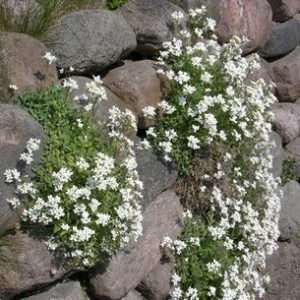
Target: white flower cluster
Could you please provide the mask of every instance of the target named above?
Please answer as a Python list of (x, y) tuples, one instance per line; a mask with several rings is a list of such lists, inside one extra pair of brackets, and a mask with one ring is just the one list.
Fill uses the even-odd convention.
[(98, 101), (100, 101), (107, 100), (107, 96), (106, 91), (103, 85), (103, 83), (100, 77), (101, 76), (94, 76), (93, 79), (93, 81), (86, 83), (86, 86), (90, 96), (92, 96), (92, 98), (94, 98)]
[[(218, 45), (214, 34), (215, 22), (205, 17), (205, 8), (190, 11), (191, 24), (201, 23), (201, 27), (194, 27), (192, 33), (181, 32), (181, 39), (175, 38), (170, 42), (165, 43), (165, 49), (161, 54), (161, 63), (168, 67), (167, 71), (160, 69), (159, 73), (166, 75), (176, 89), (181, 95), (161, 105), (166, 119), (185, 114), (185, 147), (191, 151), (201, 151), (202, 147), (214, 146), (219, 143), (228, 144), (230, 151), (219, 158), (217, 172), (213, 174), (203, 174), (204, 179), (213, 178), (213, 184), (203, 185), (200, 189), (204, 192), (211, 192), (211, 210), (215, 213), (214, 222), (208, 226), (208, 230), (211, 240), (222, 243), (225, 250), (236, 255), (234, 261), (224, 272), (220, 261), (214, 259), (206, 264), (207, 272), (224, 278), (222, 285), (207, 287), (206, 294), (207, 299), (231, 300), (254, 300), (256, 296), (263, 297), (265, 283), (269, 279), (259, 271), (265, 268), (266, 256), (272, 254), (277, 248), (276, 242), (279, 236), (278, 228), (280, 205), (279, 179), (273, 177), (271, 172), (272, 162), (270, 137), (271, 129), (268, 110), (275, 100), (268, 87), (262, 80), (251, 82), (248, 75), (259, 66), (255, 55), (251, 59), (242, 57), (242, 40), (236, 37), (229, 43), (223, 46)], [(181, 143), (183, 139), (180, 125), (173, 120), (174, 128), (164, 129), (164, 134), (151, 127), (147, 136), (158, 141), (157, 146), (164, 154), (165, 160), (172, 160), (180, 136)], [(201, 248), (201, 236), (192, 238), (192, 243), (185, 241), (165, 239), (162, 245), (171, 249), (176, 256), (187, 255), (190, 246)], [(175, 274), (173, 280), (174, 287), (171, 292), (172, 299), (200, 299), (197, 291), (192, 287), (182, 290), (180, 274)], [(222, 188), (224, 174), (230, 186), (230, 195)], [(154, 117), (154, 110), (148, 107), (144, 110), (148, 116)], [(179, 14), (174, 14), (176, 21), (181, 18)]]
[(109, 129), (109, 136), (114, 139), (125, 142), (125, 144), (129, 144), (131, 147), (128, 149), (132, 149), (132, 143), (127, 137), (128, 131), (132, 131), (136, 132), (137, 128), (137, 123), (135, 115), (131, 111), (127, 109), (123, 113), (118, 107), (114, 106), (109, 110), (109, 120), (107, 125)]
[[(123, 201), (121, 205), (115, 209), (120, 221), (117, 225), (120, 231), (127, 231), (126, 226), (124, 226), (124, 220), (131, 220), (132, 225), (132, 237), (136, 240), (142, 233), (142, 219), (141, 208), (137, 201), (134, 201), (135, 198), (141, 198), (142, 196), (141, 192), (143, 188), (143, 183), (139, 180), (139, 176), (137, 170), (137, 165), (134, 147), (134, 142), (126, 136), (133, 130), (135, 132), (137, 128), (137, 122), (133, 113), (126, 109), (124, 113), (114, 105), (109, 111), (109, 120), (107, 125), (109, 129), (109, 135), (113, 140), (117, 141), (120, 146), (122, 151), (125, 155), (121, 166), (126, 169), (127, 175), (126, 181), (128, 186), (120, 189), (121, 196)], [(125, 237), (125, 239), (121, 241), (123, 245), (129, 242), (128, 238)]]
[(76, 82), (77, 81), (71, 78), (66, 78), (68, 79), (64, 79), (63, 82), (63, 87), (65, 88), (69, 88), (71, 90), (75, 90), (79, 89), (78, 83)]
[[(49, 249), (62, 251), (66, 257), (70, 258), (80, 265), (89, 266), (93, 265), (103, 253), (111, 254), (120, 247), (125, 247), (129, 242), (137, 240), (142, 234), (142, 217), (140, 201), (143, 186), (138, 174), (133, 142), (122, 132), (129, 126), (137, 126), (132, 114), (128, 111), (122, 112), (114, 106), (110, 113), (109, 135), (113, 138), (111, 142), (121, 144), (115, 158), (103, 152), (96, 153), (95, 157), (86, 157), (85, 153), (75, 162), (61, 167), (50, 174), (49, 185), (46, 195), (44, 188), (32, 182), (25, 182), (25, 178), (17, 169), (7, 170), (4, 175), (7, 183), (15, 183), (17, 193), (27, 197), (23, 214), (24, 221), (46, 226), (54, 226), (53, 234), (48, 242)], [(32, 154), (39, 148), (39, 140), (31, 139), (27, 142), (26, 153), (20, 156), (29, 165), (32, 161)], [(15, 197), (7, 200), (13, 208), (17, 208), (22, 202)]]
[(50, 53), (51, 52), (46, 52), (44, 56), (42, 57), (47, 60), (49, 65), (50, 65), (56, 62), (57, 61), (57, 57)]
[[(35, 193), (36, 191), (30, 182), (22, 182), (22, 176), (21, 172), (16, 169), (7, 169), (4, 173), (5, 181), (6, 183), (11, 184), (13, 183), (17, 184), (16, 194), (20, 196), (25, 194), (28, 192)], [(21, 153), (20, 158), (20, 160), (25, 162), (26, 165), (31, 165), (33, 161), (34, 152), (38, 151), (40, 147), (40, 140), (35, 138), (30, 138), (27, 143), (26, 146), (25, 152)], [(9, 204), (15, 209), (19, 207), (21, 204), (19, 197), (14, 197), (6, 199)]]
[[(86, 85), (87, 94), (83, 94), (75, 96), (74, 99), (75, 101), (80, 102), (81, 105), (83, 105), (85, 111), (91, 111), (96, 103), (99, 102), (108, 100), (107, 99), (107, 93), (104, 86), (103, 87), (103, 82), (100, 77), (101, 76), (94, 76), (92, 81), (86, 83), (85, 87)], [(63, 87), (67, 88), (71, 90), (79, 90), (79, 86), (77, 82), (77, 81), (72, 78), (67, 78), (63, 80)]]
[[(101, 76), (94, 76), (92, 81), (86, 83), (86, 86), (87, 94), (83, 94), (75, 96), (74, 100), (78, 102), (83, 106), (86, 111), (91, 111), (97, 102), (106, 101), (107, 99), (107, 93), (104, 86), (103, 87), (103, 82), (100, 77)], [(74, 90), (78, 90), (79, 88), (78, 84), (74, 79), (70, 78), (64, 80), (63, 85), (65, 87), (67, 87)]]
[(38, 139), (32, 138), (31, 137), (27, 143), (26, 148), (26, 152), (22, 153), (20, 157), (20, 160), (24, 161), (27, 165), (29, 165), (33, 162), (33, 158), (34, 152), (38, 151), (40, 147), (40, 140)]

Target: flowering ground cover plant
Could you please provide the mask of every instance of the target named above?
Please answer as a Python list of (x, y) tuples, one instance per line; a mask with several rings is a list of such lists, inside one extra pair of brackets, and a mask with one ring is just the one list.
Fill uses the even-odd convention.
[[(86, 113), (75, 110), (71, 103), (66, 89), (62, 87), (54, 87), (47, 91), (30, 94), (18, 98), (20, 103), (43, 127), (47, 136), (41, 164), (34, 170), (34, 179), (30, 181), (15, 169), (6, 171), (5, 176), (7, 184), (16, 184), (16, 197), (8, 200), (15, 209), (21, 205), (26, 207), (23, 213), (24, 226), (33, 225), (41, 226), (47, 231), (49, 248), (60, 252), (76, 266), (90, 266), (113, 253), (133, 240), (137, 239), (142, 233), (142, 218), (139, 201), (141, 196), (142, 184), (139, 180), (136, 168), (135, 156), (131, 140), (127, 138), (126, 132), (134, 127), (136, 123), (133, 115), (128, 111), (122, 112), (114, 106), (110, 111), (109, 124), (105, 137), (94, 124)], [(39, 141), (31, 138), (28, 142), (27, 149), (20, 157), (30, 168), (34, 151), (38, 150)], [(98, 101), (105, 101), (105, 95), (100, 81), (97, 77), (90, 85), (93, 98)], [(96, 99), (95, 92), (99, 93)]]
[[(162, 67), (158, 72), (168, 78), (171, 86), (169, 96), (157, 108), (147, 107), (143, 110), (147, 118), (158, 118), (158, 124), (148, 130), (147, 135), (155, 149), (162, 154), (166, 161), (175, 161), (187, 188), (179, 187), (183, 202), (192, 212), (187, 213), (186, 224), (182, 238), (174, 241), (166, 237), (162, 244), (164, 248), (171, 249), (176, 259), (176, 270), (172, 278), (173, 287), (171, 293), (172, 299), (212, 300), (250, 300), (263, 295), (265, 284), (269, 279), (263, 272), (266, 256), (272, 254), (277, 247), (276, 242), (279, 236), (278, 224), (280, 207), (279, 179), (273, 177), (270, 135), (271, 129), (269, 107), (276, 100), (267, 85), (261, 80), (253, 83), (248, 77), (259, 67), (256, 56), (246, 58), (242, 56), (243, 39), (234, 38), (227, 44), (220, 46), (214, 32), (216, 24), (214, 20), (206, 17), (206, 9), (204, 7), (189, 11), (191, 31), (178, 28), (179, 36), (164, 44), (165, 50), (161, 52), (160, 60)], [(180, 12), (175, 12), (172, 17), (179, 21), (185, 16)]]

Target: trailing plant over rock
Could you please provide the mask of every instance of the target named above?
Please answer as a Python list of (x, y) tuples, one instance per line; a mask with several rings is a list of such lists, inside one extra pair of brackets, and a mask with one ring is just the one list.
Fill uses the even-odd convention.
[[(53, 87), (49, 91), (30, 94), (20, 97), (19, 101), (43, 127), (47, 136), (47, 143), (45, 147), (41, 165), (35, 171), (35, 179), (31, 182), (16, 169), (5, 171), (6, 183), (16, 185), (16, 197), (8, 200), (12, 207), (25, 206), (23, 214), (24, 226), (35, 224), (45, 228), (49, 239), (48, 244), (50, 249), (60, 252), (76, 266), (90, 266), (110, 255), (120, 248), (124, 247), (131, 241), (135, 241), (142, 233), (142, 218), (139, 200), (141, 196), (142, 184), (138, 176), (133, 143), (126, 135), (127, 131), (136, 126), (135, 118), (130, 111), (123, 112), (114, 106), (110, 111), (107, 136), (101, 135), (86, 113), (76, 111), (68, 97), (68, 91), (62, 87)], [(94, 101), (105, 101), (105, 91), (102, 87), (101, 80), (97, 78), (89, 85), (90, 97)], [(39, 141), (31, 139), (27, 145), (26, 151), (19, 158), (29, 166), (32, 162), (32, 154), (39, 148)]]
[[(164, 44), (165, 50), (161, 52), (160, 60), (162, 67), (159, 73), (166, 75), (171, 83), (171, 90), (167, 99), (161, 102), (158, 108), (148, 107), (144, 109), (145, 117), (159, 119), (158, 124), (148, 130), (147, 136), (156, 150), (161, 153), (166, 161), (175, 161), (182, 175), (190, 180), (185, 182), (186, 188), (181, 189), (183, 200), (195, 215), (187, 214), (185, 230), (181, 240), (172, 240), (167, 236), (161, 246), (171, 249), (176, 259), (176, 272), (172, 277), (173, 288), (171, 292), (172, 299), (215, 300), (238, 300), (255, 299), (264, 295), (264, 286), (269, 277), (262, 272), (265, 266), (266, 256), (272, 254), (277, 248), (276, 242), (279, 236), (278, 224), (280, 207), (279, 179), (273, 177), (271, 172), (272, 162), (270, 137), (271, 129), (269, 108), (275, 100), (270, 88), (262, 80), (251, 82), (248, 76), (258, 68), (256, 56), (249, 58), (242, 57), (242, 46), (244, 42), (238, 38), (234, 38), (227, 44), (220, 46), (214, 32), (216, 21), (206, 17), (206, 8), (202, 8), (189, 11), (191, 31), (178, 28), (179, 37)], [(177, 12), (172, 15), (179, 22), (184, 17), (182, 13)], [(194, 198), (186, 194), (192, 190)], [(204, 201), (205, 211), (199, 205)], [(185, 201), (188, 196), (190, 201)]]

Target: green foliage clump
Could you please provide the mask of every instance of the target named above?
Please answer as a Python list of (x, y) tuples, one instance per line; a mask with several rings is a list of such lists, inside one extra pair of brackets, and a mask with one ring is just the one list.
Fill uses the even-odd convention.
[[(104, 137), (99, 128), (95, 125), (86, 112), (77, 111), (72, 104), (67, 92), (64, 88), (56, 86), (48, 90), (19, 97), (19, 102), (44, 128), (46, 139), (41, 163), (34, 169), (34, 178), (29, 183), (27, 177), (17, 182), (16, 193), (21, 195), (26, 208), (23, 214), (24, 226), (39, 228), (43, 227), (47, 233), (48, 245), (50, 249), (62, 252), (74, 264), (80, 266), (91, 266), (120, 248), (125, 246), (129, 241), (136, 240), (141, 233), (141, 223), (140, 206), (138, 201), (140, 197), (138, 176), (135, 170), (136, 166), (134, 154), (125, 142), (125, 135), (119, 131), (118, 126), (125, 126), (128, 130), (131, 124), (126, 117), (131, 116), (129, 112), (123, 113), (116, 108), (112, 108), (110, 124), (113, 131), (107, 131)], [(109, 139), (108, 132), (114, 136)]]
[[(234, 262), (236, 257), (240, 255), (239, 251), (224, 251), (224, 247), (221, 241), (216, 241), (212, 239), (207, 229), (202, 220), (196, 218), (193, 220), (187, 220), (181, 239), (185, 244), (186, 246), (179, 255), (176, 255), (176, 270), (177, 274), (180, 274), (182, 284), (180, 289), (186, 291), (191, 287), (195, 288), (198, 292), (198, 300), (206, 300), (211, 298), (216, 299), (222, 299), (222, 294), (220, 289), (216, 289), (215, 298), (207, 296), (211, 293), (210, 288), (213, 282), (215, 287), (221, 286), (223, 278), (219, 275), (227, 271)], [(216, 273), (211, 272), (208, 268), (209, 263), (214, 262), (212, 261), (220, 262), (220, 267)]]
[[(47, 179), (51, 173), (57, 170), (64, 164), (74, 167), (78, 157), (83, 155), (87, 157), (93, 158), (97, 152), (104, 152), (112, 156), (116, 151), (118, 145), (106, 143), (104, 137), (91, 120), (88, 114), (75, 110), (69, 98), (67, 90), (61, 87), (56, 86), (44, 92), (32, 93), (22, 96), (18, 98), (19, 103), (31, 114), (34, 119), (38, 121), (45, 131), (47, 140), (43, 156), (43, 162), (40, 167), (36, 170), (36, 180), (40, 181), (41, 188), (47, 193), (49, 186)], [(81, 120), (83, 127), (78, 127), (78, 120)]]
[(283, 185), (284, 185), (290, 181), (294, 180), (295, 181), (299, 181), (300, 178), (296, 175), (295, 170), (296, 159), (287, 159), (283, 161), (282, 171), (281, 180)]
[(107, 4), (106, 4), (109, 9), (114, 10), (120, 7), (126, 3), (127, 3), (128, 0), (107, 0)]

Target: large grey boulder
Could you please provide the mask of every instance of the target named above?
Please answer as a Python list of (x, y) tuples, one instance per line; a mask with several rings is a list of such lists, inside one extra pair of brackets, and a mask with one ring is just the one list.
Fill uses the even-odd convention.
[(209, 16), (214, 18), (217, 22), (216, 31), (219, 38), (220, 42), (225, 43), (229, 41), (233, 36), (246, 37), (248, 40), (242, 51), (246, 54), (250, 53), (258, 49), (262, 48), (271, 35), (272, 27), (272, 10), (267, 0), (255, 0), (247, 1), (225, 0), (221, 1), (219, 0), (184, 0), (186, 8), (204, 5), (208, 7)]
[(299, 266), (300, 262), (300, 250), (295, 244), (291, 243), (279, 243), (279, 251), (275, 252), (272, 256), (268, 258), (267, 263), (267, 273), (270, 275), (271, 281), (266, 290), (266, 294), (262, 300), (300, 300), (300, 270)]
[[(152, 55), (162, 48), (162, 43), (171, 39), (174, 35), (175, 24), (171, 15), (175, 11), (182, 11), (181, 8), (165, 0), (130, 0), (119, 9), (120, 12), (128, 22), (136, 33), (138, 46), (136, 51), (144, 55)], [(185, 18), (182, 23), (185, 27), (186, 20)]]
[(90, 283), (97, 298), (109, 298), (115, 300), (122, 298), (131, 290), (137, 287), (140, 282), (157, 266), (161, 259), (162, 255), (160, 245), (164, 237), (168, 236), (172, 238), (176, 238), (180, 234), (183, 211), (179, 199), (173, 191), (170, 190), (163, 193), (154, 201), (149, 205), (144, 214), (143, 226), (144, 230), (143, 235), (136, 244), (126, 251), (122, 252), (111, 258), (109, 263), (104, 270), (99, 269), (91, 279)]
[(82, 288), (79, 282), (75, 282), (72, 281), (60, 284), (59, 284), (45, 292), (35, 295), (28, 297), (20, 299), (23, 300), (51, 300), (55, 299), (60, 300), (58, 299), (69, 300), (87, 300), (89, 299), (86, 293)]
[(73, 66), (74, 70), (70, 73), (79, 74), (95, 74), (105, 69), (127, 55), (136, 48), (136, 37), (134, 32), (122, 16), (107, 10), (96, 9), (94, 10), (85, 10), (74, 12), (65, 16), (54, 26), (49, 31), (46, 38), (46, 43), (51, 50), (58, 58), (57, 65), (61, 68), (68, 69)]
[(291, 19), (286, 22), (282, 23), (273, 23), (272, 34), (270, 38), (260, 52), (260, 55), (266, 58), (273, 58), (282, 56), (287, 54), (294, 50), (300, 43), (300, 21), (296, 19)]
[(283, 22), (287, 20), (297, 14), (300, 10), (300, 2), (297, 0), (268, 0), (272, 8), (273, 12), (273, 19), (278, 22)]
[(292, 141), (299, 136), (300, 131), (300, 105), (297, 103), (277, 103), (272, 107), (273, 117), (272, 124), (275, 130), (282, 138), (284, 145)]
[[(137, 163), (138, 165), (137, 170), (139, 174), (140, 179), (143, 183), (144, 187), (143, 192), (143, 197), (142, 204), (145, 209), (150, 203), (154, 201), (159, 194), (175, 185), (177, 178), (177, 171), (171, 166), (166, 165), (163, 161), (160, 160), (158, 156), (154, 153), (152, 149), (141, 149), (137, 146), (136, 153)], [(137, 145), (138, 145), (140, 140), (137, 140)]]
[(48, 88), (57, 81), (57, 73), (55, 63), (51, 64), (43, 57), (48, 50), (41, 42), (25, 34), (9, 32), (0, 32), (0, 39), (0, 102), (12, 102), (14, 96), (28, 92), (35, 91)]
[(129, 292), (126, 296), (121, 299), (122, 300), (142, 300), (144, 299), (142, 295), (137, 291), (135, 290), (133, 290)]
[(142, 294), (149, 295), (151, 300), (163, 300), (168, 298), (171, 288), (171, 277), (174, 271), (174, 265), (169, 262), (161, 262), (155, 269), (146, 276), (140, 285), (138, 289), (140, 290)]
[(0, 298), (2, 299), (9, 300), (21, 293), (45, 286), (55, 281), (63, 276), (67, 272), (60, 261), (54, 257), (54, 255), (50, 253), (44, 241), (40, 241), (24, 233), (18, 232), (15, 234), (6, 236), (1, 238), (0, 253), (1, 253), (0, 262)]
[(284, 240), (288, 239), (289, 240), (295, 240), (299, 238), (300, 224), (300, 186), (298, 182), (294, 181), (290, 181), (284, 186), (283, 191), (284, 195), (282, 199), (281, 206), (280, 226), (280, 230), (281, 238)]
[(288, 144), (286, 146), (286, 150), (288, 155), (291, 159), (295, 159), (296, 161), (300, 161), (300, 139), (299, 137), (295, 139)]
[(282, 58), (271, 63), (272, 77), (273, 80), (276, 85), (276, 93), (280, 101), (285, 102), (292, 102), (297, 100), (300, 96), (300, 48), (299, 46), (289, 54)]
[(283, 161), (286, 159), (286, 155), (282, 146), (282, 138), (277, 133), (273, 131), (271, 134), (271, 141), (274, 142), (274, 146), (272, 149), (271, 156), (272, 154), (273, 160), (273, 165), (272, 172), (274, 176), (279, 177), (280, 177), (282, 173)]
[(154, 61), (148, 60), (136, 61), (138, 62), (130, 61), (125, 61), (124, 65), (110, 71), (103, 79), (105, 85), (128, 105), (130, 105), (135, 113), (140, 118), (139, 127), (143, 129), (148, 127), (147, 120), (144, 119), (142, 110), (147, 106), (152, 106), (156, 107), (161, 100), (163, 95), (162, 91), (161, 82), (157, 74)]
[[(18, 222), (19, 218), (15, 210), (11, 209), (10, 205), (8, 204), (7, 199), (15, 196), (15, 186), (12, 184), (7, 184), (3, 175), (6, 170), (16, 168), (24, 175), (30, 175), (30, 168), (26, 168), (19, 160), (20, 156), (24, 151), (27, 143), (30, 138), (42, 139), (43, 135), (41, 126), (24, 111), (15, 105), (5, 104), (0, 104), (0, 234), (4, 233), (6, 230), (13, 229)], [(34, 153), (34, 159), (37, 163), (41, 154), (41, 150)]]
[[(252, 81), (257, 81), (261, 79), (263, 79), (267, 85), (272, 85), (272, 91), (275, 92), (275, 88), (273, 87), (272, 80), (270, 63), (260, 57), (259, 60), (259, 67), (249, 74), (248, 79)], [(250, 55), (247, 57), (250, 61), (252, 59), (252, 55)]]
[(266, 42), (270, 37), (272, 29), (272, 10), (267, 0), (253, 0), (249, 1), (223, 0), (172, 0), (186, 10), (193, 8), (197, 8), (203, 5), (207, 7), (209, 16), (214, 18), (217, 22), (216, 30), (220, 41), (224, 43), (228, 42), (233, 36), (246, 37), (249, 41), (242, 50), (247, 54), (263, 47)]
[(239, 1), (231, 0), (226, 0), (222, 1), (217, 1), (218, 16), (217, 19), (217, 31), (219, 38), (222, 42), (227, 42), (235, 35), (242, 37), (246, 37), (249, 41), (244, 48), (244, 53), (249, 53), (262, 47), (268, 39), (271, 34), (272, 26), (272, 12), (270, 6), (266, 0)]

